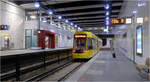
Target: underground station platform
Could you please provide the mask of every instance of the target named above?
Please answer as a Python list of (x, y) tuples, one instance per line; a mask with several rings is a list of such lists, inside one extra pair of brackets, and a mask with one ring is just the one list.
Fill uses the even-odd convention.
[(150, 0), (0, 0), (0, 67), (0, 82), (14, 82), (18, 81), (29, 82), (35, 82), (39, 81), (46, 82), (81, 82), (150, 82)]

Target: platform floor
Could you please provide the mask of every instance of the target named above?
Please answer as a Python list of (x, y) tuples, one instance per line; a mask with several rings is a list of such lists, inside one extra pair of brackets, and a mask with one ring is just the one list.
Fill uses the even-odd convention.
[(103, 51), (105, 50), (101, 51), (94, 57), (89, 61), (73, 74), (66, 80), (66, 82), (75, 81), (75, 82), (78, 81), (90, 81), (88, 82), (95, 81), (113, 81), (117, 82), (121, 81), (125, 81), (130, 82), (128, 81), (133, 81), (136, 82), (134, 81), (142, 82), (146, 80), (144, 79), (142, 79), (140, 75), (138, 73), (135, 67), (135, 64), (123, 55), (122, 54), (116, 55), (116, 58), (113, 58), (111, 52), (107, 50)]

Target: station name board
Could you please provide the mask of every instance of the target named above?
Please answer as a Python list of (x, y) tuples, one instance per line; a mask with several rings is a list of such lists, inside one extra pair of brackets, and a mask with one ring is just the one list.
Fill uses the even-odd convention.
[(0, 30), (8, 30), (8, 25), (0, 25)]
[(126, 18), (115, 19), (117, 18), (112, 18), (111, 21), (111, 25), (124, 24), (126, 24), (125, 19)]

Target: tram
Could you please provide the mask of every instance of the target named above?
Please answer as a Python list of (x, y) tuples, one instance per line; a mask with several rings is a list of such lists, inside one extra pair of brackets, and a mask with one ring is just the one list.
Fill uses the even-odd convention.
[(92, 33), (91, 32), (83, 31), (79, 31), (81, 32), (76, 32), (74, 36), (73, 49), (72, 51), (73, 59), (89, 59), (93, 57), (97, 52), (98, 54), (98, 52), (100, 49), (102, 45), (102, 40)]

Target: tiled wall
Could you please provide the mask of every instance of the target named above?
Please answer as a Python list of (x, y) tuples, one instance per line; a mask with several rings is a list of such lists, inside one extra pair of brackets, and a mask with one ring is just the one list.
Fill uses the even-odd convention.
[[(1, 6), (0, 9), (0, 18), (1, 16), (0, 21), (1, 19), (0, 24), (8, 25), (9, 26), (9, 30), (5, 31), (1, 31), (0, 34), (1, 36), (4, 35), (10, 35), (10, 48), (13, 49), (20, 49), (24, 48), (24, 44), (23, 46), (24, 40), (24, 22), (25, 14), (24, 10), (20, 8), (16, 5), (5, 0), (1, 0), (0, 5)], [(4, 38), (2, 37), (0, 39), (1, 39), (0, 46), (1, 44), (0, 49), (3, 47), (4, 47)]]
[[(136, 50), (136, 44), (134, 43), (134, 39), (136, 42), (136, 27), (140, 25), (141, 24), (135, 24), (134, 27), (132, 23), (131, 25), (125, 25), (126, 33), (127, 31), (127, 37), (125, 38), (121, 38), (119, 36), (116, 40), (116, 44), (120, 44), (115, 46), (117, 47), (116, 48), (122, 52), (129, 58), (132, 60), (133, 60), (133, 52), (134, 54), (133, 50)], [(150, 1), (148, 0), (147, 1), (145, 6), (139, 7), (137, 6), (137, 2), (134, 0), (128, 1), (130, 0), (126, 0), (125, 4), (124, 2), (124, 7), (122, 9), (122, 14), (121, 12), (120, 17), (129, 17), (133, 16), (132, 10), (135, 9), (137, 9), (138, 13), (137, 12), (136, 17), (144, 17), (148, 16), (150, 19)], [(142, 57), (135, 55), (135, 62), (139, 64), (145, 64), (145, 61), (147, 57), (150, 57), (150, 20), (149, 22), (145, 22), (142, 24), (143, 32), (143, 55)], [(125, 50), (128, 52), (123, 51)], [(132, 35), (133, 33), (133, 37)]]

